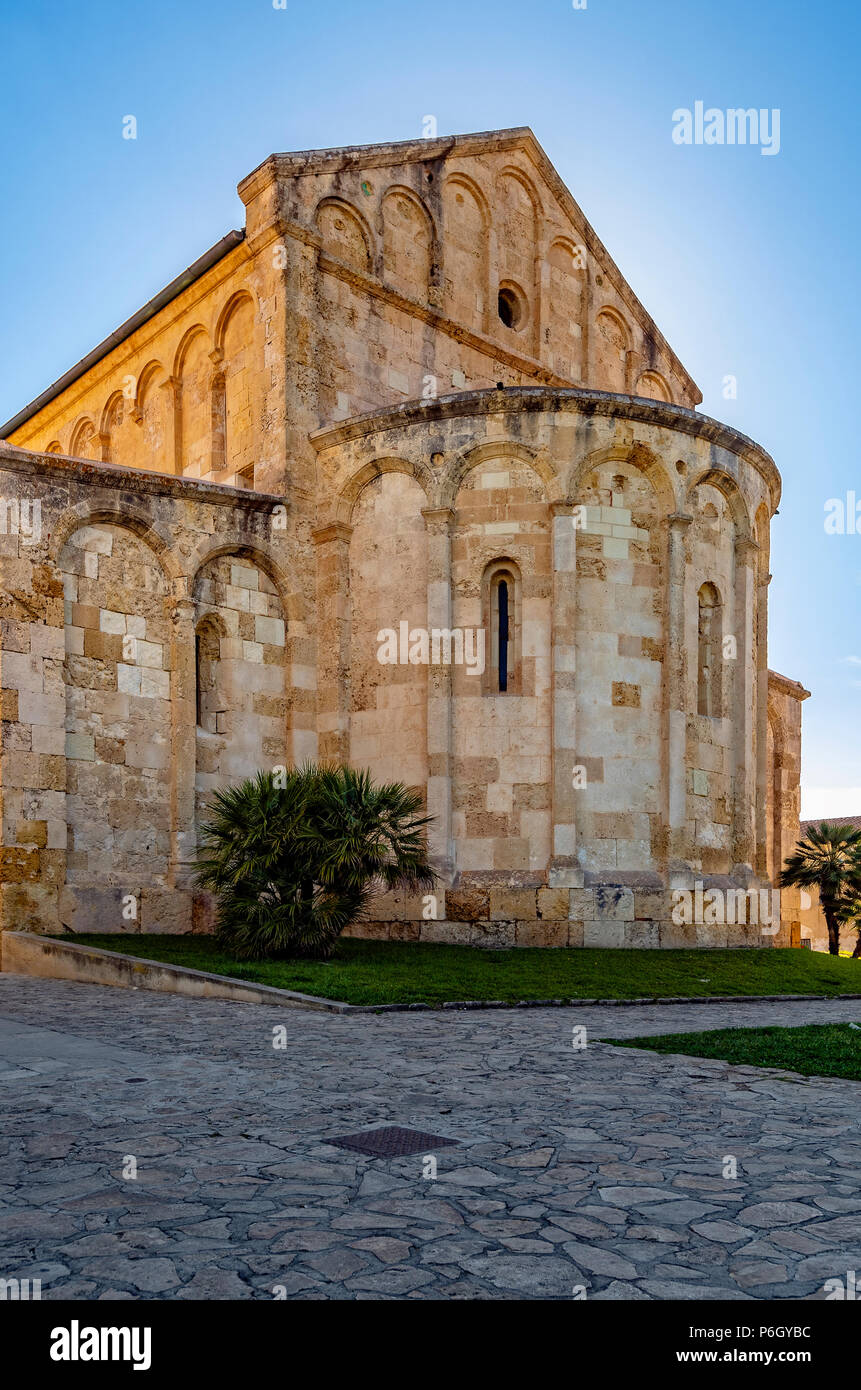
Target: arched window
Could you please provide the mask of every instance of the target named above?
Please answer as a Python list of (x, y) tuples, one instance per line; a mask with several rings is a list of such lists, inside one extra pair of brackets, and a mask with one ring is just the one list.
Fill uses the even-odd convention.
[(721, 715), (722, 617), (720, 594), (713, 584), (706, 583), (700, 588), (698, 596), (698, 714), (714, 718)]
[(509, 619), (509, 594), (508, 583), (506, 579), (500, 579), (495, 588), (496, 600), (496, 640), (498, 659), (498, 687), (500, 692), (506, 692), (508, 687), (508, 651), (510, 634)]
[(484, 691), (490, 694), (520, 694), (520, 575), (517, 566), (510, 559), (498, 559), (486, 567), (483, 579), (482, 609), (487, 633), (488, 658), (485, 670)]
[(195, 638), (196, 676), (196, 721), (199, 728), (210, 733), (226, 733), (226, 719), (227, 711), (220, 686), (219, 672), (221, 635), (216, 621), (210, 617), (204, 617), (199, 624)]

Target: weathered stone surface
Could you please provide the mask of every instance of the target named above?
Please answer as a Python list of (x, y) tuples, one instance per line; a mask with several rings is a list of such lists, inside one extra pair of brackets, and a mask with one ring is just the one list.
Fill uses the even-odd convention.
[[(765, 1071), (601, 1046), (589, 1049), (572, 1063), (566, 1048), (572, 1018), (597, 1037), (771, 1023), (861, 1021), (861, 1001), (500, 1011), (492, 1014), (284, 1015), (290, 1045), (285, 1054), (271, 1049), (271, 1020), (262, 1006), (216, 1001), (190, 1006), (180, 999), (0, 974), (0, 1142), (7, 1145), (0, 1221), (5, 1277), (42, 1277), (44, 1299), (272, 1298), (277, 1285), (291, 1298), (412, 1298), (571, 1299), (580, 1287), (589, 1299), (818, 1298), (827, 1280), (861, 1267), (856, 1212), (830, 1216), (815, 1203), (765, 1195), (822, 1185), (833, 1199), (849, 1199), (857, 1178), (857, 1104), (851, 1083), (807, 1078), (790, 1085)], [(349, 1156), (327, 1141), (384, 1120), (458, 1138), (459, 1148), (439, 1151), (437, 1181), (423, 1177), (422, 1156), (385, 1161)], [(138, 1154), (140, 1179), (123, 1182), (117, 1157)], [(729, 1151), (740, 1156), (740, 1179), (724, 1180), (721, 1164)], [(68, 1171), (87, 1187), (67, 1197)]]
[[(528, 130), (270, 157), (241, 183), (246, 234), (225, 237), (205, 271), (186, 276), (145, 324), (119, 331), (95, 363), (20, 415), (0, 451), (4, 509), (0, 612), (3, 618), (0, 921), (31, 930), (184, 931), (211, 929), (212, 902), (189, 881), (198, 830), (211, 791), (258, 771), (322, 757), (421, 789), (430, 817), (429, 846), (442, 867), (436, 894), (387, 894), (355, 936), (482, 946), (642, 948), (787, 944), (800, 917), (798, 894), (785, 890), (778, 935), (763, 939), (760, 923), (673, 923), (672, 877), (713, 879), (723, 887), (767, 884), (798, 833), (801, 686), (767, 670), (762, 637), (769, 526), (781, 489), (773, 461), (747, 438), (692, 411), (702, 395), (573, 204)], [(507, 679), (502, 691), (498, 629), (502, 583), (510, 604)], [(731, 616), (741, 645), (730, 662), (721, 645)]]

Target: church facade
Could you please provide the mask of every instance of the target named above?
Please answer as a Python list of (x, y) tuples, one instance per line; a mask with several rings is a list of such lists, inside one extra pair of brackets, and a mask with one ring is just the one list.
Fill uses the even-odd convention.
[(198, 826), (211, 790), (263, 769), (338, 759), (423, 790), (439, 889), (422, 900), (387, 896), (360, 934), (483, 945), (604, 946), (787, 945), (797, 937), (798, 901), (785, 892), (777, 913), (756, 912), (798, 834), (801, 704), (808, 691), (767, 668), (769, 531), (782, 486), (774, 460), (752, 440), (696, 411), (701, 393), (611, 259), (529, 129), (271, 157), (239, 185), (247, 225), (227, 236), (0, 431), (2, 782), (0, 926), (45, 931), (191, 931), (211, 926), (211, 907), (192, 882)]

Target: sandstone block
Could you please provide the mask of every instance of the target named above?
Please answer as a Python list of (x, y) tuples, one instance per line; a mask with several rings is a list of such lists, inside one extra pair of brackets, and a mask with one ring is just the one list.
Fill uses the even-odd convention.
[(584, 921), (583, 926), (584, 932), (583, 945), (588, 948), (592, 947), (601, 948), (623, 948), (626, 943), (625, 937), (626, 931), (625, 922), (605, 919), (597, 921)]
[(595, 897), (596, 917), (621, 921), (634, 921), (634, 894), (631, 888), (613, 885), (601, 885), (594, 889)]
[(616, 707), (640, 708), (641, 698), (640, 686), (623, 682), (612, 682), (612, 704)]
[(445, 891), (446, 913), (453, 919), (468, 922), (490, 917), (490, 896), (488, 891), (476, 888), (454, 889), (450, 888)]
[(537, 911), (540, 919), (558, 922), (563, 921), (567, 922), (569, 911), (570, 890), (563, 887), (558, 888), (538, 888), (537, 893)]
[(554, 948), (567, 947), (569, 943), (569, 923), (567, 919), (560, 921), (543, 920), (539, 921), (517, 921), (516, 926), (516, 943), (518, 947), (541, 947)]
[(496, 920), (514, 920), (518, 919), (533, 920), (537, 918), (536, 889), (515, 889), (504, 887), (493, 887), (489, 890), (490, 918)]

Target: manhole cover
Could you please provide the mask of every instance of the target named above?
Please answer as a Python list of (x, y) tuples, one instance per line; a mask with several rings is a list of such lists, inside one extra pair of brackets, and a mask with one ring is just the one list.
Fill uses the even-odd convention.
[(439, 1147), (458, 1145), (458, 1141), (432, 1134), (415, 1131), (397, 1126), (388, 1126), (377, 1129), (331, 1139), (324, 1142), (353, 1151), (377, 1157), (405, 1156), (421, 1152), (425, 1153)]

